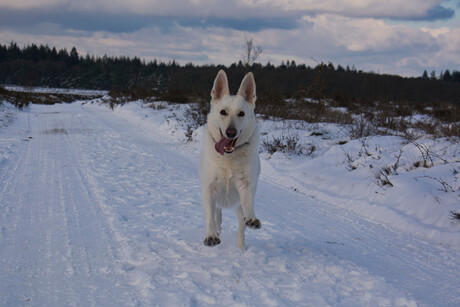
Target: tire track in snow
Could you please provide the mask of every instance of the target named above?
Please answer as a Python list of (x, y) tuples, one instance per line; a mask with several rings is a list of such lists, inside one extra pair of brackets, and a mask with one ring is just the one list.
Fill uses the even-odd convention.
[[(6, 221), (10, 216), (12, 207), (7, 198), (6, 195), (23, 195), (21, 191), (14, 190), (18, 187), (18, 183), (24, 178), (25, 169), (23, 166), (28, 159), (30, 152), (30, 144), (21, 141), (30, 131), (30, 117), (28, 114), (26, 119), (28, 127), (26, 131), (14, 131), (15, 134), (20, 134), (20, 136), (15, 139), (14, 145), (9, 145), (10, 149), (7, 156), (11, 156), (20, 155), (14, 159), (8, 159), (3, 161), (4, 169), (1, 180), (2, 186), (0, 196), (1, 219)], [(6, 230), (2, 223), (2, 233)], [(15, 150), (12, 153), (11, 150)]]
[[(56, 240), (58, 242), (62, 225), (58, 216), (62, 216), (54, 200), (55, 185), (53, 176), (48, 176), (56, 170), (56, 160), (49, 159), (50, 143), (35, 142), (34, 138), (40, 139), (40, 132), (31, 130), (32, 139), (17, 146), (18, 158), (6, 176), (9, 185), (2, 193), (2, 202), (6, 208), (5, 213), (2, 217), (2, 223), (4, 230), (0, 257), (6, 264), (8, 275), (12, 277), (5, 282), (4, 287), (7, 292), (0, 295), (7, 304), (24, 304), (28, 301), (37, 304), (55, 300), (62, 286), (67, 288), (68, 293), (62, 302), (71, 305), (75, 300), (73, 289), (70, 284), (53, 279), (59, 270), (65, 270), (59, 261), (52, 261)], [(34, 116), (28, 115), (29, 123), (35, 120)], [(53, 230), (49, 229), (47, 225), (53, 225)], [(47, 185), (51, 189), (45, 189)]]
[[(99, 119), (93, 119), (105, 128), (99, 128), (106, 137), (89, 152), (85, 155), (84, 160), (89, 162), (87, 172), (92, 174), (91, 181), (98, 194), (99, 203), (110, 218), (111, 229), (115, 232), (122, 256), (125, 261), (124, 269), (131, 278), (131, 282), (145, 296), (144, 301), (149, 301), (165, 294), (163, 290), (157, 293), (158, 281), (153, 281), (151, 276), (139, 269), (155, 259), (155, 267), (159, 269), (166, 268), (165, 274), (153, 274), (166, 276), (162, 280), (167, 283), (171, 268), (170, 259), (178, 259), (183, 252), (181, 244), (179, 251), (175, 243), (180, 232), (180, 226), (187, 223), (187, 218), (175, 215), (178, 206), (189, 206), (193, 203), (199, 207), (194, 198), (190, 198), (190, 186), (194, 187), (196, 196), (198, 191), (197, 183), (195, 178), (189, 178), (189, 173), (183, 173), (180, 169), (189, 169), (190, 165), (177, 159), (172, 166), (170, 161), (163, 161), (165, 156), (172, 156), (150, 139), (145, 140), (143, 135), (139, 135), (132, 124), (121, 121), (107, 121), (104, 114)], [(201, 216), (199, 215), (193, 219), (201, 221)], [(182, 179), (178, 181), (174, 180), (176, 176)], [(112, 123), (117, 123), (115, 128)], [(161, 243), (157, 242), (160, 238)]]
[[(58, 114), (39, 114), (31, 117), (32, 140), (17, 147), (19, 160), (9, 168), (4, 177), (9, 183), (2, 194), (2, 203), (8, 201), (2, 217), (3, 232), (0, 253), (2, 262), (2, 270), (9, 276), (0, 287), (0, 301), (6, 305), (20, 305), (24, 304), (43, 305), (88, 306), (109, 304), (120, 305), (134, 305), (133, 293), (126, 288), (126, 282), (123, 273), (110, 268), (117, 263), (112, 254), (114, 243), (110, 237), (106, 236), (101, 225), (104, 220), (96, 211), (88, 190), (88, 185), (81, 176), (70, 138), (66, 132), (73, 123), (69, 115), (61, 110), (62, 106), (56, 105)], [(31, 109), (42, 110), (43, 106)]]
[[(69, 135), (66, 139), (69, 150), (71, 172), (74, 176), (74, 182), (69, 182), (68, 190), (76, 201), (72, 201), (72, 213), (68, 216), (76, 218), (73, 222), (78, 229), (73, 236), (73, 240), (82, 244), (81, 248), (74, 252), (80, 254), (77, 258), (83, 259), (83, 263), (87, 264), (86, 274), (94, 279), (93, 284), (88, 287), (88, 294), (81, 297), (95, 298), (95, 305), (107, 304), (122, 305), (139, 305), (138, 294), (134, 289), (129, 287), (126, 279), (123, 258), (119, 253), (123, 246), (120, 242), (120, 235), (112, 226), (111, 220), (112, 216), (108, 213), (107, 208), (101, 200), (98, 188), (98, 182), (94, 182), (93, 175), (87, 168), (86, 161), (82, 159), (82, 152), (86, 150), (94, 151), (94, 147), (86, 147), (85, 140), (93, 137), (94, 130), (85, 127), (96, 125), (92, 120), (91, 116), (84, 118), (71, 112), (74, 126), (68, 127)], [(83, 207), (79, 205), (83, 203), (87, 205)], [(85, 281), (85, 278), (78, 278)]]

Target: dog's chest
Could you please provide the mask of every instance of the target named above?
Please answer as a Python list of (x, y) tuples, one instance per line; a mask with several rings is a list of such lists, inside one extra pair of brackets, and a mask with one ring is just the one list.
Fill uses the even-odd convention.
[(234, 178), (235, 172), (236, 170), (232, 167), (231, 163), (225, 163), (220, 169), (220, 185), (224, 187), (226, 191), (229, 191), (231, 182)]
[(239, 199), (239, 195), (237, 187), (238, 185), (238, 179), (240, 175), (236, 173), (230, 168), (226, 169), (221, 169), (220, 176), (219, 175), (215, 182), (215, 187), (216, 191), (217, 201), (216, 205), (220, 208), (224, 209), (225, 208), (232, 207), (238, 203)]
[(227, 163), (223, 163), (219, 169), (218, 182), (219, 187), (220, 185), (220, 191), (224, 193), (228, 193), (232, 191), (241, 177), (244, 176), (244, 169), (241, 164), (233, 163), (227, 160)]

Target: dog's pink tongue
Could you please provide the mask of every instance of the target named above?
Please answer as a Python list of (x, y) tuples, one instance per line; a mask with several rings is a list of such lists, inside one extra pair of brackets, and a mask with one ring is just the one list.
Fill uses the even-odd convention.
[(232, 139), (227, 139), (226, 137), (222, 136), (222, 137), (215, 145), (215, 150), (222, 155), (225, 153), (224, 148), (232, 143)]

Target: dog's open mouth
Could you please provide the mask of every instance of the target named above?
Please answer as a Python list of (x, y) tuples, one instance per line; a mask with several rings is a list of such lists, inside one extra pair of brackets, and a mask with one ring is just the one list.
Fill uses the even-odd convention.
[(224, 153), (231, 153), (234, 151), (237, 138), (231, 139), (229, 139), (224, 136), (222, 136), (220, 140), (215, 144), (215, 147), (216, 151), (222, 155), (224, 155)]

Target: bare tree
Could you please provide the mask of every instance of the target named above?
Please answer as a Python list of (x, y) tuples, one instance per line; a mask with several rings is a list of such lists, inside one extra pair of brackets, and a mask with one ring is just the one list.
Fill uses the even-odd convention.
[(247, 38), (246, 36), (245, 41), (244, 48), (244, 52), (242, 53), (243, 63), (246, 66), (252, 66), (255, 62), (258, 57), (262, 52), (262, 48), (259, 46), (255, 47), (252, 38)]

